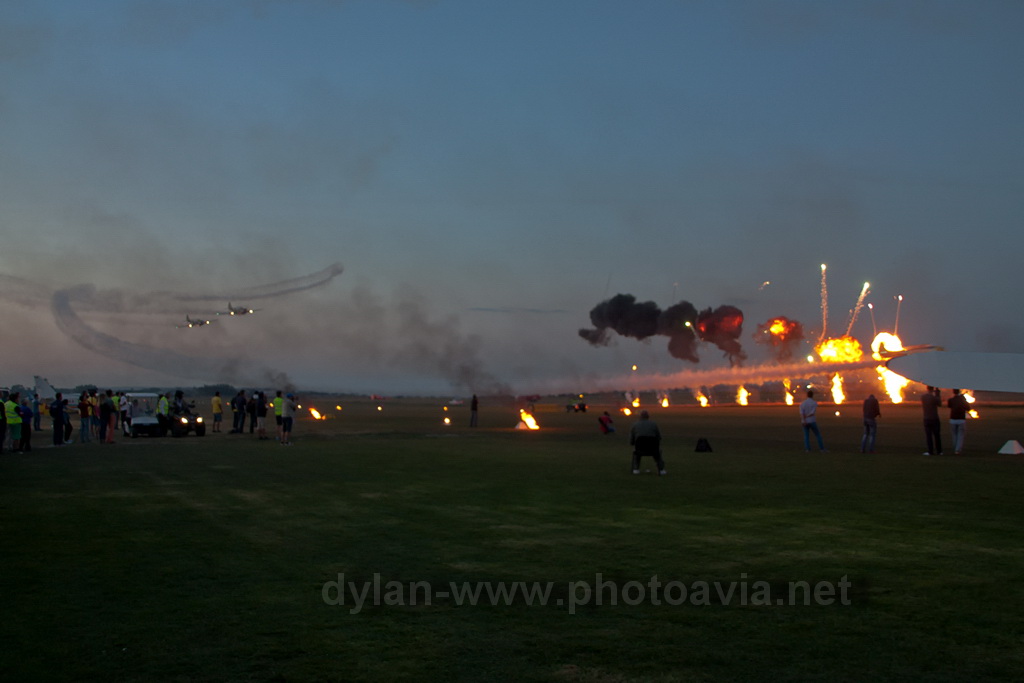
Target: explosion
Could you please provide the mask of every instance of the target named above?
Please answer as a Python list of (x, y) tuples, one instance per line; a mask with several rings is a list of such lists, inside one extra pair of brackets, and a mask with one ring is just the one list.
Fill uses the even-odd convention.
[[(886, 392), (894, 404), (903, 402), (902, 390), (909, 384), (909, 380), (888, 369), (884, 364), (877, 366), (879, 379), (883, 382)], [(871, 344), (872, 356), (875, 360), (883, 361), (882, 350), (888, 354), (904, 350), (901, 340), (896, 335), (885, 332), (876, 335)]]
[(698, 401), (701, 407), (707, 407), (709, 404), (709, 400), (707, 396), (703, 392), (698, 390), (696, 394), (696, 398)]
[(749, 402), (748, 401), (750, 394), (745, 388), (742, 384), (737, 390), (736, 399), (736, 403), (743, 406), (747, 406)]
[(804, 338), (804, 331), (801, 323), (783, 316), (778, 316), (758, 326), (758, 331), (755, 335), (755, 340), (759, 343), (770, 345), (777, 360), (784, 361), (793, 357), (794, 349)]
[(815, 351), (823, 362), (856, 362), (862, 360), (863, 352), (860, 342), (851, 336), (841, 336), (843, 337), (825, 339), (815, 347)]
[(313, 407), (309, 407), (309, 412), (311, 416), (314, 420), (323, 420), (327, 418), (323, 415)]

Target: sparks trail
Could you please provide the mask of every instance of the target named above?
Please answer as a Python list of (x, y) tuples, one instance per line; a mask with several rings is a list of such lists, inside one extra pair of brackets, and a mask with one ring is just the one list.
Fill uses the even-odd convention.
[(850, 336), (854, 324), (864, 304), (865, 297), (869, 292), (870, 283), (865, 282), (863, 286), (860, 294), (852, 311), (849, 323), (844, 336)]
[(826, 271), (827, 269), (827, 264), (821, 264), (821, 281), (820, 288), (822, 319), (822, 327), (819, 339), (819, 343), (825, 340), (827, 335), (828, 319), (828, 297)]
[(699, 311), (689, 301), (682, 301), (662, 311), (653, 301), (639, 302), (631, 294), (618, 294), (612, 298), (600, 303), (591, 310), (590, 319), (594, 327), (580, 329), (578, 335), (593, 345), (607, 345), (611, 340), (610, 332), (640, 340), (656, 335), (669, 336), (668, 349), (673, 357), (698, 363), (697, 345), (702, 341), (713, 343), (722, 350), (734, 366), (739, 365), (747, 358), (738, 340), (742, 332), (743, 314), (738, 308), (726, 305)]

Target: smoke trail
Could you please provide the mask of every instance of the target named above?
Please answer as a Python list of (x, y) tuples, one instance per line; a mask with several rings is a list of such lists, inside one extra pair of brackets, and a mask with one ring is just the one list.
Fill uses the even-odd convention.
[[(189, 294), (169, 291), (137, 292), (125, 289), (99, 290), (91, 286), (74, 288), (75, 307), (80, 311), (143, 314), (178, 314), (197, 313), (192, 302), (228, 301), (234, 299), (265, 299), (304, 291), (325, 285), (343, 272), (343, 265), (335, 263), (326, 268), (308, 275), (272, 283), (211, 294)], [(54, 292), (40, 284), (12, 276), (0, 275), (0, 296), (19, 305), (34, 306), (50, 300)]]
[(59, 290), (52, 295), (52, 310), (59, 329), (81, 346), (104, 356), (127, 363), (173, 376), (210, 380), (224, 380), (237, 377), (239, 368), (237, 359), (195, 358), (172, 351), (126, 341), (91, 328), (76, 314), (70, 302), (81, 292), (89, 295), (85, 288)]
[(625, 387), (640, 387), (645, 390), (668, 390), (727, 384), (761, 383), (796, 378), (828, 377), (837, 372), (844, 372), (876, 367), (879, 361), (869, 359), (854, 362), (818, 363), (797, 362), (793, 363), (697, 370), (687, 370), (677, 373), (648, 375), (639, 377), (635, 373), (585, 380), (576, 379), (571, 381), (555, 380), (539, 386), (535, 383), (530, 384), (535, 390), (550, 394), (579, 392), (620, 391)]
[(304, 291), (325, 285), (343, 272), (344, 268), (340, 263), (335, 263), (325, 268), (308, 275), (259, 286), (251, 287), (214, 294), (194, 295), (170, 294), (181, 301), (222, 301), (236, 299), (264, 299)]

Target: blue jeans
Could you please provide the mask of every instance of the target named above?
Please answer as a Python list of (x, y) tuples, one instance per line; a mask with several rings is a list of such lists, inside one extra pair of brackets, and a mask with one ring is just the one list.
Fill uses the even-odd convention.
[(862, 437), (861, 448), (861, 453), (870, 452), (874, 452), (877, 430), (877, 421), (874, 419), (864, 419), (864, 433)]
[(87, 416), (80, 419), (80, 442), (85, 443), (90, 441), (90, 418)]
[(811, 422), (803, 424), (805, 448), (808, 452), (810, 449), (810, 433), (813, 432), (817, 439), (819, 450), (825, 450), (822, 437), (816, 422)]

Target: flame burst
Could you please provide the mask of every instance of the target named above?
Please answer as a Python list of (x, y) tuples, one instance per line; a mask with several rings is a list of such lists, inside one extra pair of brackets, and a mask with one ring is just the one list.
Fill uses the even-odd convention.
[(788, 379), (784, 379), (783, 384), (785, 391), (785, 397), (784, 397), (786, 405), (791, 406), (794, 404), (794, 397), (791, 388), (791, 381)]
[(841, 336), (843, 337), (825, 339), (815, 347), (815, 351), (823, 362), (856, 362), (861, 360), (863, 356), (863, 350), (858, 340), (850, 336)]
[(740, 405), (744, 406), (748, 405), (749, 393), (742, 384), (737, 391), (736, 398), (736, 402)]
[(521, 423), (526, 428), (530, 430), (539, 430), (539, 426), (535, 420), (533, 416), (524, 409), (520, 410)]
[(709, 404), (709, 398), (701, 391), (696, 392), (696, 397), (701, 407), (707, 407)]
[(314, 407), (310, 407), (309, 410), (310, 414), (314, 420), (322, 420), (326, 418), (323, 416)]
[(843, 391), (843, 381), (839, 373), (836, 373), (833, 378), (831, 384), (831, 391), (834, 403), (838, 405), (845, 401), (845, 395)]
[(631, 404), (633, 408), (637, 408), (641, 405), (639, 397), (633, 399)]
[[(884, 365), (878, 365), (877, 370), (879, 378), (883, 383), (886, 392), (894, 404), (903, 402), (902, 390), (909, 384), (909, 380), (890, 370)], [(901, 340), (896, 335), (885, 332), (876, 335), (871, 344), (872, 356), (875, 360), (883, 361), (883, 352), (892, 353), (904, 350)]]
[[(961, 392), (964, 396), (968, 404), (974, 404), (976, 400), (971, 391), (972, 390), (962, 390)], [(968, 413), (969, 417), (976, 419), (980, 417), (978, 411), (972, 408)]]

